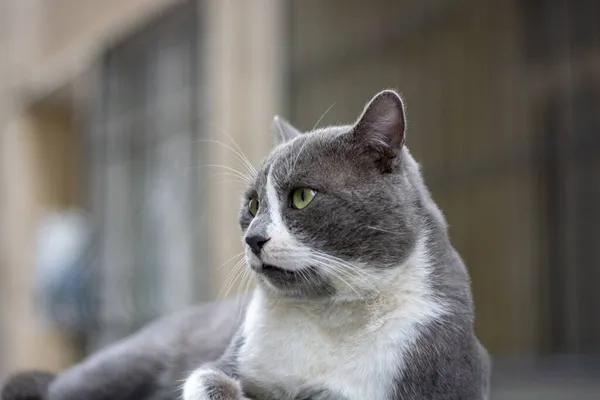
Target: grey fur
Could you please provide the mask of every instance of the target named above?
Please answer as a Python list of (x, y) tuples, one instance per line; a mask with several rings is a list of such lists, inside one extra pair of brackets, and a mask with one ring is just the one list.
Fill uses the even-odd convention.
[(279, 116), (275, 116), (273, 120), (273, 130), (275, 141), (275, 145), (281, 144), (291, 140), (300, 135), (301, 133), (286, 120)]
[(171, 400), (179, 397), (180, 388), (184, 380), (197, 365), (217, 360), (224, 353), (236, 331), (248, 299), (240, 297), (217, 303), (210, 303), (194, 307), (159, 320), (151, 324), (136, 334), (99, 352), (80, 364), (61, 374), (50, 384), (48, 393), (38, 390), (39, 396), (23, 397), (22, 393), (27, 392), (25, 388), (16, 393), (23, 378), (9, 380), (2, 392), (2, 400), (34, 399), (65, 400)]
[[(487, 353), (473, 333), (474, 310), (467, 271), (460, 257), (449, 242), (445, 219), (426, 189), (417, 164), (405, 146), (405, 117), (402, 102), (396, 93), (384, 90), (371, 101), (355, 124), (321, 129), (300, 135), (289, 123), (276, 123), (279, 144), (265, 160), (254, 182), (246, 191), (240, 213), (240, 225), (244, 234), (264, 234), (270, 222), (269, 203), (266, 194), (267, 176), (271, 171), (285, 225), (304, 245), (351, 263), (360, 263), (371, 274), (382, 274), (402, 264), (415, 248), (417, 238), (424, 235), (433, 270), (429, 278), (436, 299), (448, 310), (441, 319), (420, 326), (417, 344), (405, 355), (407, 368), (397, 373), (390, 400), (484, 400), (488, 397), (490, 365)], [(174, 398), (182, 379), (195, 367), (202, 365), (225, 373), (225, 381), (207, 382), (218, 400), (237, 400), (228, 389), (233, 380), (243, 381), (245, 394), (255, 400), (287, 400), (291, 396), (275, 382), (268, 387), (239, 375), (238, 356), (245, 342), (240, 330), (234, 337), (238, 312), (234, 302), (205, 306), (154, 324), (133, 337), (102, 352), (57, 378), (50, 387), (50, 400), (122, 400), (138, 398)], [(281, 295), (295, 301), (331, 302), (339, 293), (327, 272), (315, 265), (305, 265), (306, 279), (255, 266), (259, 282), (275, 284)], [(301, 211), (288, 207), (289, 193), (298, 187), (310, 187), (319, 191), (312, 203)], [(301, 388), (293, 400), (343, 400), (340, 396), (323, 388)], [(251, 198), (259, 198), (261, 211), (254, 217), (248, 212), (247, 201)]]
[[(404, 146), (404, 114), (401, 100), (395, 92), (385, 91), (374, 98), (367, 106), (363, 114), (353, 126), (329, 127), (304, 134), (276, 148), (265, 160), (254, 184), (246, 192), (247, 199), (258, 197), (262, 211), (254, 219), (243, 202), (240, 213), (240, 226), (245, 235), (264, 234), (270, 220), (268, 199), (265, 192), (268, 171), (272, 171), (282, 205), (284, 224), (306, 245), (347, 261), (362, 262), (375, 270), (395, 267), (404, 260), (415, 245), (417, 234), (425, 228), (425, 218), (420, 209), (423, 201), (429, 201), (431, 208), (437, 210), (420, 179), (417, 165)], [(298, 187), (312, 187), (319, 193), (308, 207), (300, 211), (286, 206), (290, 193)], [(327, 285), (327, 277), (320, 275), (318, 269), (312, 273), (319, 278), (322, 285)], [(295, 294), (308, 295), (311, 287), (304, 287)], [(315, 293), (333, 295), (335, 289), (321, 290)], [(253, 218), (252, 231), (246, 232)]]
[[(265, 192), (268, 173), (272, 173), (285, 226), (307, 247), (319, 250), (348, 262), (364, 264), (371, 274), (397, 267), (412, 253), (418, 237), (425, 235), (433, 269), (430, 278), (436, 297), (449, 310), (441, 320), (421, 326), (418, 345), (408, 353), (408, 370), (398, 373), (393, 399), (472, 400), (487, 399), (490, 368), (488, 355), (475, 336), (473, 330), (474, 311), (468, 275), (460, 257), (449, 242), (445, 219), (429, 194), (416, 163), (405, 146), (405, 119), (402, 101), (396, 93), (386, 90), (374, 98), (354, 125), (324, 128), (289, 139), (274, 149), (264, 162), (255, 182), (247, 191), (247, 199), (258, 198), (262, 209), (255, 217), (250, 215), (244, 201), (240, 214), (240, 225), (245, 235), (264, 234), (269, 222), (269, 203)], [(317, 290), (312, 290), (312, 280), (290, 280), (287, 287), (282, 287), (271, 277), (259, 271), (259, 281), (268, 280), (283, 290), (279, 294), (294, 298), (335, 297), (335, 288), (323, 289), (328, 283), (327, 273), (312, 265), (308, 265), (316, 279)], [(302, 187), (311, 187), (319, 193), (305, 209), (297, 210), (285, 204), (293, 190)], [(257, 398), (288, 398), (275, 386), (264, 390), (244, 381), (246, 390)], [(325, 391), (312, 398), (340, 398)], [(235, 363), (235, 359), (228, 359), (227, 364)], [(235, 358), (235, 352), (228, 355)]]
[(48, 390), (48, 387), (55, 377), (54, 375), (46, 372), (36, 371), (31, 371), (29, 372), (16, 374), (8, 378), (6, 383), (0, 392), (0, 399), (19, 400), (34, 400), (42, 398)]

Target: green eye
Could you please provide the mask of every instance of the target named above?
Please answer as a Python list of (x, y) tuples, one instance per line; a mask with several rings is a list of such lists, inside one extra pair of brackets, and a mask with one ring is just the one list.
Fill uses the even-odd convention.
[(317, 194), (317, 191), (309, 188), (300, 188), (293, 191), (291, 199), (291, 204), (293, 208), (298, 209), (302, 209), (308, 206)]
[(254, 216), (257, 214), (258, 210), (259, 204), (258, 200), (257, 200), (253, 198), (252, 200), (251, 198), (248, 204), (248, 209), (251, 215)]

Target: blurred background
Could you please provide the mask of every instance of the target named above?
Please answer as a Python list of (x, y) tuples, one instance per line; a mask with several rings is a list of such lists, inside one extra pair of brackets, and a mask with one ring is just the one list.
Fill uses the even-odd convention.
[(241, 149), (255, 166), (271, 147), (270, 123), (275, 112), (282, 115), (302, 129), (355, 120), (366, 101), (383, 88), (398, 88), (407, 102), (409, 147), (423, 166), (426, 180), (449, 221), (451, 237), (470, 270), (477, 309), (476, 333), (496, 359), (492, 399), (599, 399), (600, 391), (600, 1), (592, 0), (110, 0), (5, 0), (0, 3), (0, 380), (13, 370), (28, 368), (63, 370), (91, 352), (129, 334), (152, 319), (194, 303), (222, 296), (227, 276), (242, 249), (237, 224), (240, 176), (229, 168), (245, 171), (236, 154)]

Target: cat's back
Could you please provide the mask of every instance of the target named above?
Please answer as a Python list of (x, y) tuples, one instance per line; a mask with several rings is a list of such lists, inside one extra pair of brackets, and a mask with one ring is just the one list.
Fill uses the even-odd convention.
[(199, 364), (216, 360), (222, 355), (234, 334), (242, 318), (247, 302), (247, 298), (236, 298), (224, 301), (201, 304), (159, 319), (145, 327), (137, 333), (100, 351), (81, 363), (59, 375), (50, 385), (48, 399), (53, 400), (128, 400), (152, 398), (161, 399), (171, 397), (176, 393), (182, 381), (194, 367)]
[(469, 321), (470, 317), (462, 315), (448, 315), (444, 318), (434, 321), (422, 327), (416, 344), (407, 355), (407, 363), (412, 366), (398, 375), (395, 382), (396, 390), (402, 400), (419, 400), (423, 399), (438, 400), (487, 400), (489, 395), (489, 382), (491, 370), (491, 359), (487, 351), (478, 340), (473, 331)]

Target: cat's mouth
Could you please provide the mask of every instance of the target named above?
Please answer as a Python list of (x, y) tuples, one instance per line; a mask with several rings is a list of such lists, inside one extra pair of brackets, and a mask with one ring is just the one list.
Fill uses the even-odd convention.
[(269, 277), (273, 276), (274, 277), (282, 277), (286, 276), (286, 277), (290, 278), (294, 277), (298, 275), (299, 271), (295, 271), (287, 269), (282, 268), (274, 265), (268, 264), (262, 264), (258, 272), (263, 274)]
[(294, 285), (302, 283), (306, 283), (307, 278), (314, 274), (313, 268), (309, 267), (291, 270), (270, 264), (261, 264), (261, 267), (255, 269), (257, 273), (265, 278), (274, 285), (287, 287), (290, 285)]
[(262, 263), (253, 268), (259, 278), (259, 282), (266, 283), (269, 288), (275, 288), (280, 290), (279, 294), (284, 294), (303, 297), (308, 296), (328, 296), (336, 292), (334, 288), (327, 282), (326, 278), (320, 273), (318, 268), (314, 266), (303, 266), (292, 269), (283, 268), (275, 265)]

